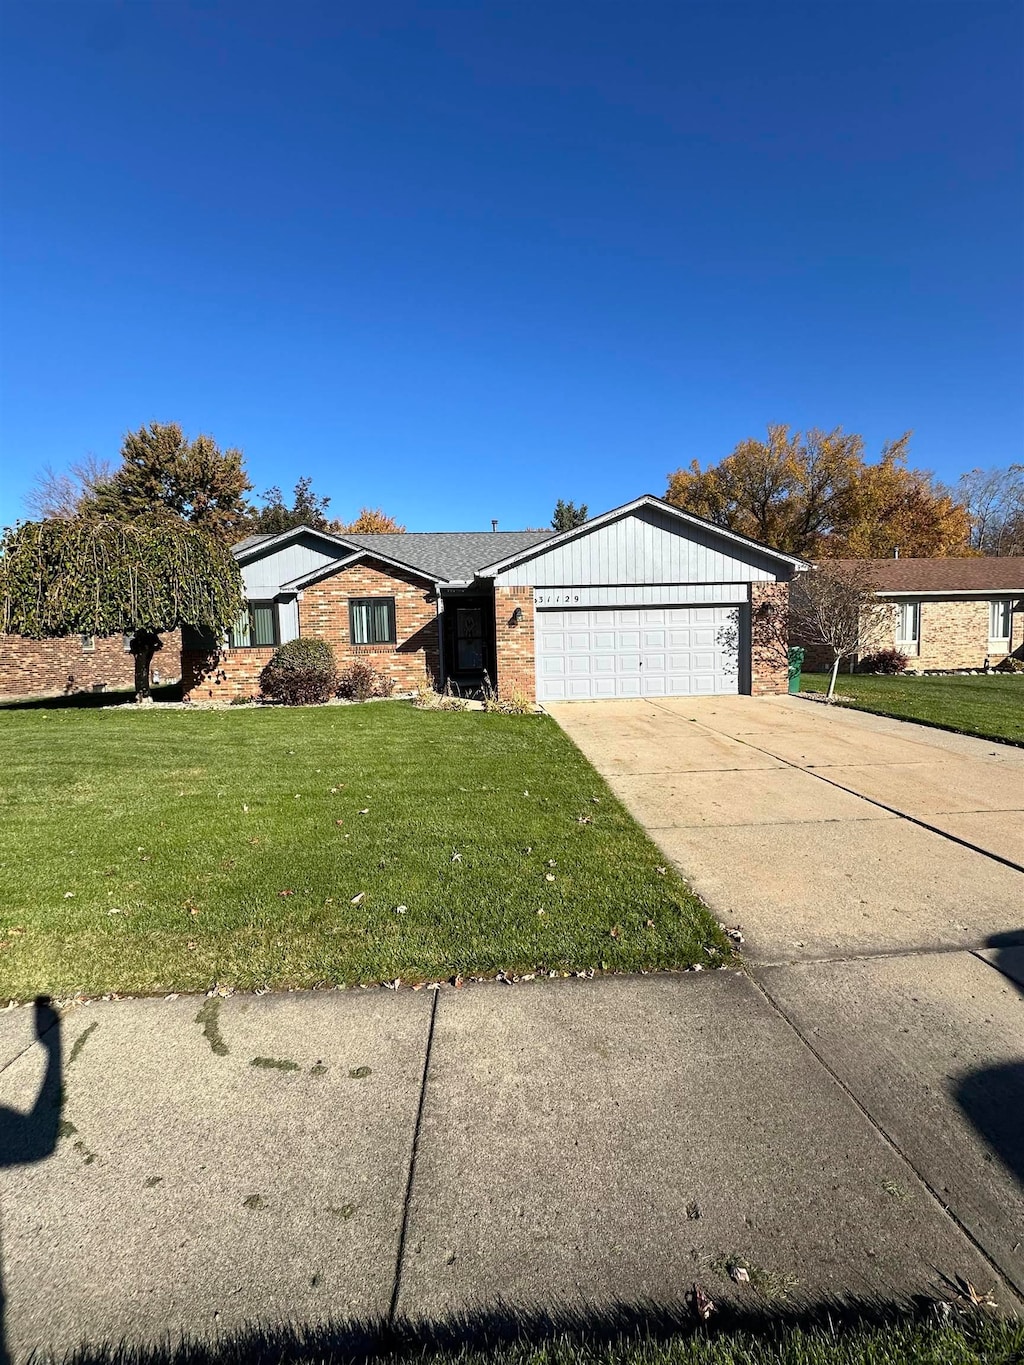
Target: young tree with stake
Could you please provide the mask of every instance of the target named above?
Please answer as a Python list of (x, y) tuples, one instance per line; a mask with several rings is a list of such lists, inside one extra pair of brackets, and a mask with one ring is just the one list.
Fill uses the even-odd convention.
[(150, 524), (72, 519), (24, 523), (5, 532), (0, 542), (0, 631), (37, 639), (85, 635), (129, 635), (135, 662), (136, 702), (149, 698), (151, 665), (155, 652), (162, 648), (161, 635), (181, 627), (191, 627), (221, 636), (238, 618), (245, 604), (240, 573), (228, 547), (220, 539), (174, 519)]

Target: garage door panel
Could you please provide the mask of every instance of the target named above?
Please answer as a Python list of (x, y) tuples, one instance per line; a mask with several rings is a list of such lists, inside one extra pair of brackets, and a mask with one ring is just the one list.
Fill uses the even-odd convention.
[(552, 612), (537, 610), (537, 663), (539, 700), (707, 695), (738, 692), (737, 648), (739, 607), (673, 607), (659, 608), (596, 608)]

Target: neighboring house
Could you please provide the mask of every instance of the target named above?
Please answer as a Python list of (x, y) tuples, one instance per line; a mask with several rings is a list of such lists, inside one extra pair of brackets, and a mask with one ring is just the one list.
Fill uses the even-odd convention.
[[(129, 636), (100, 637), (75, 635), (59, 639), (36, 640), (14, 635), (0, 635), (0, 698), (40, 697), (66, 695), (93, 690), (134, 690), (134, 658), (128, 647)], [(153, 680), (163, 683), (176, 683), (181, 675), (181, 633), (176, 631), (163, 636), (164, 648), (154, 657)]]
[(301, 635), (326, 639), (333, 645), (340, 668), (364, 659), (405, 689), (450, 683), (465, 693), (488, 683), (504, 694), (514, 690), (543, 702), (558, 700), (782, 692), (786, 690), (785, 623), (789, 581), (806, 563), (715, 526), (646, 495), (567, 532), (466, 532), (333, 535), (304, 527), (276, 536), (251, 536), (233, 548), (245, 582), (248, 608), (224, 647), (210, 655), (186, 648), (183, 658), (185, 692), (195, 701), (256, 695), (260, 672), (278, 644)]
[[(891, 638), (872, 644), (868, 652), (891, 646), (908, 655), (908, 670), (921, 672), (984, 668), (986, 661), (993, 667), (1009, 655), (1024, 657), (1024, 557), (975, 557), (971, 558), (899, 558), (837, 561), (846, 566), (864, 568), (870, 573), (878, 598), (893, 605)], [(824, 663), (812, 647), (810, 664)]]

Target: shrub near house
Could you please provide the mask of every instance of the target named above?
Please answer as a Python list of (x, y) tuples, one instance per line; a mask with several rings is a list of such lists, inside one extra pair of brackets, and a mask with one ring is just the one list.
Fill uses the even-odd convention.
[(264, 697), (291, 705), (313, 704), (326, 702), (333, 696), (338, 684), (338, 674), (333, 650), (326, 641), (304, 637), (292, 640), (279, 647), (260, 674), (261, 693)]

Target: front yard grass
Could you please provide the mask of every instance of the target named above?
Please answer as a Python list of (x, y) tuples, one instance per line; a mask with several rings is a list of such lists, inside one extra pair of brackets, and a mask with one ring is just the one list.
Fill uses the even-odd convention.
[(26, 999), (42, 991), (55, 995), (206, 990), (214, 983), (244, 988), (437, 979), (458, 975), (709, 965), (730, 950), (716, 923), (662, 857), (575, 747), (548, 717), (418, 712), (403, 702), (360, 706), (222, 711), (42, 710), (0, 712), (0, 997)]
[[(1024, 675), (1003, 674), (924, 677), (853, 675), (840, 673), (836, 684), (836, 694), (852, 698), (848, 704), (855, 708), (931, 725), (985, 738), (1024, 744)], [(801, 680), (801, 691), (826, 692), (828, 683), (828, 674), (804, 673)]]

